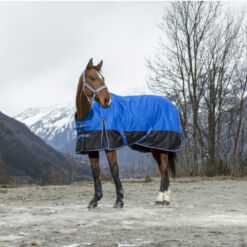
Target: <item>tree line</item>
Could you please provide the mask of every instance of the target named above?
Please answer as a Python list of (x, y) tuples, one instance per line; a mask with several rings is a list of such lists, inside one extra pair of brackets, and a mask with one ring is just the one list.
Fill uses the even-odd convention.
[(247, 159), (247, 140), (246, 136), (247, 124), (247, 37), (247, 26), (245, 25), (243, 13), (233, 14), (227, 11), (225, 5), (220, 2), (174, 2), (167, 4), (162, 20), (159, 26), (163, 34), (155, 56), (147, 59), (147, 66), (150, 72), (147, 83), (151, 90), (165, 96), (177, 105), (180, 110), (183, 119), (185, 131), (185, 137), (184, 148), (179, 157), (182, 170), (188, 175), (221, 175), (242, 176), (246, 175)]

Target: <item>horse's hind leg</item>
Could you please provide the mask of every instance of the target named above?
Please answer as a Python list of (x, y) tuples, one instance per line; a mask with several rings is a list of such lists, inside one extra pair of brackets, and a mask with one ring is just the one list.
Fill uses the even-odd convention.
[(124, 196), (124, 192), (122, 186), (119, 176), (119, 170), (117, 160), (116, 151), (106, 151), (106, 153), (108, 160), (112, 176), (116, 187), (116, 191), (117, 197), (116, 201), (114, 205), (114, 208), (122, 208), (124, 204), (122, 200)]
[(97, 202), (103, 197), (101, 181), (100, 180), (100, 175), (99, 158), (99, 152), (97, 151), (93, 151), (95, 152), (88, 152), (89, 159), (91, 164), (92, 175), (94, 180), (94, 184), (95, 192), (93, 199), (90, 202), (88, 206), (88, 208), (94, 208), (97, 206)]
[(160, 190), (156, 200), (156, 204), (164, 205), (168, 205), (170, 202), (170, 194), (169, 185), (168, 166), (168, 153), (164, 151), (152, 149), (152, 154), (157, 163), (158, 164), (161, 175)]

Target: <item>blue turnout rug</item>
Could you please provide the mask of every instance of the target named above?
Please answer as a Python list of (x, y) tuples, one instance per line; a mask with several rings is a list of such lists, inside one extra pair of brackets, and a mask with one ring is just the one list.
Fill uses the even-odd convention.
[(77, 133), (76, 153), (85, 154), (89, 151), (114, 150), (124, 146), (128, 146), (133, 149), (144, 152), (149, 152), (153, 149), (159, 149), (172, 152), (177, 152), (182, 148), (183, 136), (178, 109), (168, 100), (160, 96), (147, 95), (137, 96), (118, 96), (114, 94), (111, 94), (112, 103), (110, 107), (106, 109), (102, 108), (98, 102), (94, 102), (91, 110), (85, 118), (80, 122), (75, 118)]

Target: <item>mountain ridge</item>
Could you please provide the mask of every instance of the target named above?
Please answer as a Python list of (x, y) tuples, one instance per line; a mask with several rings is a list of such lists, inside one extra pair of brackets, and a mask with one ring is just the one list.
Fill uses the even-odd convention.
[[(72, 157), (67, 157), (63, 154), (55, 150), (32, 132), (22, 123), (0, 112), (0, 178), (10, 178), (16, 183), (67, 183), (71, 182), (70, 174), (68, 174), (69, 169), (78, 174), (82, 173), (85, 179), (90, 177), (90, 171), (88, 163), (85, 163), (83, 168), (80, 167), (79, 161), (75, 162)], [(10, 179), (4, 179), (7, 180), (12, 180)]]

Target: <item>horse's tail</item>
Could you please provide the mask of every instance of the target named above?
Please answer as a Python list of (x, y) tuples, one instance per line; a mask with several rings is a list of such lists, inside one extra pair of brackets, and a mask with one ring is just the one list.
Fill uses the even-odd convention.
[(185, 125), (186, 124), (183, 117), (181, 113), (181, 110), (179, 110), (179, 115), (181, 127), (183, 132), (183, 136), (185, 137), (186, 136)]
[(168, 167), (171, 173), (173, 178), (175, 178), (176, 174), (176, 165), (177, 161), (176, 154), (175, 152), (169, 152), (168, 157)]

